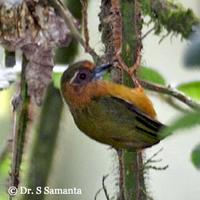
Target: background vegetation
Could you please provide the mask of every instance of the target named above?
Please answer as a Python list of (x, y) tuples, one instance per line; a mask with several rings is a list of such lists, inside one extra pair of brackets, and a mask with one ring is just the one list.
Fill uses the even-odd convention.
[[(83, 196), (71, 196), (67, 199), (93, 199), (98, 190), (102, 185), (102, 176), (108, 173), (109, 175), (105, 182), (110, 198), (117, 198), (119, 188), (114, 184), (118, 182), (118, 164), (116, 155), (106, 147), (89, 140), (85, 137), (71, 132), (78, 132), (71, 122), (71, 117), (68, 113), (68, 108), (64, 107), (58, 90), (61, 73), (57, 71), (53, 73), (54, 86), (49, 84), (42, 106), (36, 106), (33, 100), (30, 104), (30, 96), (35, 94), (27, 91), (27, 82), (24, 71), (27, 66), (27, 56), (17, 56), (17, 61), (22, 59), (22, 73), (18, 74), (14, 84), (8, 87), (0, 78), (1, 89), (8, 88), (0, 91), (1, 109), (0, 128), (1, 126), (0, 141), (0, 199), (7, 199), (6, 185), (25, 185), (32, 187), (39, 185), (47, 185), (64, 188), (76, 186), (82, 188)], [(162, 74), (157, 70), (157, 66), (150, 67), (151, 63), (148, 55), (143, 57), (140, 67), (137, 74), (143, 86), (150, 91), (158, 89), (158, 93), (149, 93), (155, 101), (159, 119), (164, 119), (171, 126), (163, 134), (167, 135), (185, 132), (185, 128), (188, 135), (192, 134), (190, 128), (196, 126), (199, 130), (200, 116), (199, 110), (200, 90), (198, 53), (195, 58), (190, 56), (192, 52), (197, 52), (194, 44), (198, 44), (195, 39), (185, 56), (186, 64), (190, 64), (195, 60), (196, 71), (190, 72), (191, 68), (184, 73), (199, 78), (189, 80), (183, 76), (181, 81), (177, 78), (176, 85), (172, 84), (165, 73), (166, 68), (175, 77), (180, 76), (172, 66), (164, 66), (162, 59), (158, 55), (157, 59), (164, 69)], [(159, 48), (165, 48), (165, 41), (172, 37), (171, 47), (178, 40), (186, 41), (197, 29), (199, 20), (192, 10), (185, 8), (177, 2), (159, 1), (140, 1), (140, 10), (143, 20), (138, 22), (136, 28), (143, 26), (141, 34), (144, 54), (148, 51), (147, 45), (148, 39), (157, 35), (157, 42), (150, 51), (155, 51), (156, 55)], [(164, 170), (169, 163), (166, 163), (166, 152), (178, 151), (183, 146), (178, 142), (182, 140), (182, 145), (187, 146), (191, 155), (187, 162), (193, 163), (194, 167), (199, 170), (200, 162), (199, 134), (194, 135), (197, 145), (191, 144), (188, 140), (189, 136), (183, 136), (179, 134), (166, 139), (170, 144), (170, 138), (174, 138), (176, 144), (172, 149), (168, 146), (160, 153), (152, 157), (158, 151), (160, 147), (165, 146), (165, 140), (160, 146), (147, 150), (146, 157), (142, 154), (145, 171), (142, 175), (146, 186), (141, 190), (142, 196), (133, 199), (143, 199), (154, 198), (156, 191), (151, 191), (152, 180), (148, 181), (149, 174), (166, 174), (168, 169)], [(134, 53), (138, 39), (135, 27), (130, 27), (130, 20), (135, 17), (133, 10), (135, 4), (128, 1), (119, 1), (122, 14), (122, 24), (126, 28), (123, 36), (127, 35), (127, 40), (122, 42), (122, 56), (126, 63), (130, 66), (129, 62), (136, 62), (128, 60)], [(72, 26), (71, 32), (72, 38), (67, 47), (61, 47), (56, 52), (56, 63), (66, 64), (82, 58), (92, 58), (79, 50), (77, 39), (81, 43)], [(102, 20), (96, 24), (91, 24), (93, 16), (97, 16), (95, 3), (90, 2), (89, 9), (88, 25), (90, 34), (90, 43), (100, 55), (107, 55), (114, 53), (103, 47), (98, 31), (98, 25), (101, 21), (101, 31), (105, 31), (105, 25)], [(66, 1), (67, 6), (77, 21), (76, 25), (77, 31), (82, 20), (81, 9), (81, 4), (78, 0), (76, 5), (73, 1)], [(161, 114), (164, 102), (177, 111), (175, 115), (166, 120)], [(0, 57), (7, 59), (2, 64), (2, 75), (10, 84), (13, 80), (12, 75), (4, 75), (5, 70), (4, 63), (14, 63), (8, 60), (13, 59), (13, 54), (9, 57), (7, 52)], [(137, 172), (133, 170), (128, 178), (130, 185), (125, 185), (125, 189), (132, 188), (131, 193), (137, 188), (134, 177)], [(159, 183), (163, 187), (167, 187), (177, 175), (177, 169), (176, 173), (171, 171), (170, 178)], [(195, 193), (191, 195), (192, 191), (186, 191), (189, 199), (198, 199), (199, 192), (196, 184), (194, 186)], [(109, 43), (107, 35), (102, 34), (104, 45), (116, 47), (113, 42)], [(106, 15), (105, 11), (108, 6), (107, 1), (97, 2), (102, 5), (101, 10), (102, 15)], [(14, 127), (22, 133), (18, 139), (12, 137)], [(17, 96), (14, 101), (17, 110), (12, 111), (11, 100), (13, 95)], [(179, 171), (184, 163), (179, 162), (178, 156), (175, 161), (176, 167)], [(130, 56), (123, 52), (129, 44), (131, 47)], [(130, 155), (131, 162), (127, 162), (126, 167), (131, 166), (135, 155)], [(96, 199), (105, 199), (105, 195), (102, 191)], [(18, 198), (28, 199), (35, 198), (34, 196), (18, 196)], [(89, 51), (95, 61), (99, 62), (98, 58), (93, 52)], [(16, 149), (17, 158), (13, 159), (13, 144)], [(90, 151), (94, 152), (95, 158), (87, 156)], [(83, 24), (83, 35), (87, 36), (84, 29), (87, 24)], [(99, 39), (96, 45), (93, 40), (94, 36)], [(148, 81), (155, 85), (148, 85), (141, 81)], [(163, 192), (162, 200), (169, 195)], [(65, 199), (65, 196), (56, 196), (57, 199)], [(91, 35), (95, 25), (96, 35)], [(18, 106), (18, 97), (20, 91), (20, 106)], [(186, 177), (190, 177), (190, 169), (188, 169)], [(155, 163), (161, 157), (164, 161), (164, 165), (162, 161)], [(92, 178), (95, 184), (91, 184), (89, 174)], [(148, 169), (157, 169), (154, 173)], [(55, 198), (46, 195), (46, 199)], [(175, 187), (173, 194), (179, 189)], [(65, 18), (61, 10), (60, 15)], [(163, 190), (158, 187), (154, 190)], [(179, 55), (176, 49), (174, 53)], [(177, 199), (175, 193), (173, 199)], [(45, 196), (39, 196), (41, 200)], [(54, 3), (50, 6), (56, 7)], [(2, 36), (1, 41), (5, 41)], [(182, 157), (187, 156), (183, 153)], [(25, 153), (21, 154), (23, 149)], [(183, 184), (179, 183), (181, 188)], [(168, 57), (167, 53), (164, 57)], [(106, 61), (110, 61), (108, 57)]]

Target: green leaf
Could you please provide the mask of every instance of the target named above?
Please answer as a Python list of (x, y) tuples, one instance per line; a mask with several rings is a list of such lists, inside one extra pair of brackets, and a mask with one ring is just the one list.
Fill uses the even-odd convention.
[(192, 152), (191, 158), (192, 162), (196, 168), (200, 170), (200, 144), (198, 144), (194, 149)]
[(194, 127), (196, 125), (200, 125), (200, 112), (191, 112), (189, 113), (188, 113), (179, 118), (168, 127), (163, 130), (161, 134), (161, 136), (162, 138), (170, 135), (175, 133), (176, 130), (180, 129), (184, 129)]
[(56, 88), (60, 89), (60, 84), (62, 73), (58, 72), (54, 72), (52, 77), (54, 85)]
[(200, 101), (200, 81), (192, 81), (194, 82), (185, 83), (181, 84), (178, 86), (177, 87), (178, 90), (184, 93), (188, 96), (190, 96), (193, 100), (197, 100)]
[(143, 80), (144, 80), (158, 84), (163, 85), (167, 84), (166, 83), (165, 79), (164, 78), (160, 73), (155, 70), (151, 68), (142, 66), (142, 67), (139, 68), (137, 73), (139, 78)]

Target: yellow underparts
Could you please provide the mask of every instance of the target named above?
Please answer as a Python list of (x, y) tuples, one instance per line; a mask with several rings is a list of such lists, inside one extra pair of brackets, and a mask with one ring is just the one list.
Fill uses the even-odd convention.
[(133, 104), (141, 110), (153, 118), (156, 118), (156, 113), (153, 107), (151, 100), (147, 97), (142, 88), (136, 88), (132, 89), (122, 85), (111, 82), (105, 81), (94, 81), (84, 86), (71, 86), (68, 84), (65, 85), (63, 89), (64, 91), (64, 95), (66, 99), (71, 105), (71, 106), (78, 107), (83, 107), (89, 104), (92, 98), (97, 97), (105, 96), (109, 96), (116, 97)]

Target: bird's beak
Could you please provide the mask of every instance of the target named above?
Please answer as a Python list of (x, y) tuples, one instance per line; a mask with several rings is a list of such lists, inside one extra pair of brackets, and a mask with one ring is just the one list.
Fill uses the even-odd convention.
[(94, 79), (101, 79), (104, 74), (112, 67), (112, 64), (104, 64), (99, 66), (98, 67), (97, 65), (93, 71), (94, 75)]

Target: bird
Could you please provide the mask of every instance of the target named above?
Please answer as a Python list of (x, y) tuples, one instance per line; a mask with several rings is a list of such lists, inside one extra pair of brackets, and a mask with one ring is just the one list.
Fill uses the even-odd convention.
[(116, 149), (126, 149), (132, 151), (143, 149), (154, 145), (160, 142), (159, 132), (166, 126), (156, 119), (156, 113), (152, 103), (145, 93), (143, 89), (139, 87), (135, 88), (130, 88), (122, 84), (115, 83), (107, 80), (103, 80), (102, 76), (112, 68), (112, 63), (102, 64), (98, 66), (87, 60), (83, 60), (68, 66), (62, 75), (61, 80), (61, 92), (64, 99), (68, 105), (76, 125), (81, 131), (91, 138), (101, 143), (109, 145)]

